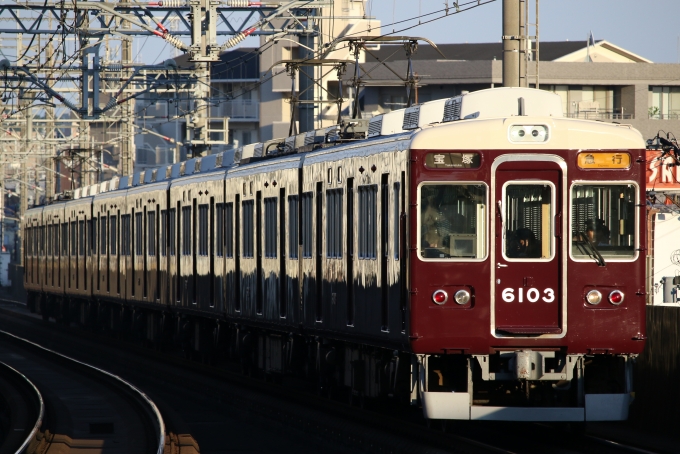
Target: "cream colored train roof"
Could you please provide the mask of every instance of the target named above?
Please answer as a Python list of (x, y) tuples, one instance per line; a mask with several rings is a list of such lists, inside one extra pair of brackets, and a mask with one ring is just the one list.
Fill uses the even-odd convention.
[[(411, 144), (412, 149), (452, 150), (456, 149), (467, 150), (493, 149), (498, 150), (510, 150), (515, 149), (525, 151), (537, 150), (578, 149), (596, 150), (603, 149), (619, 150), (624, 149), (644, 149), (646, 144), (640, 132), (628, 125), (621, 125), (585, 120), (549, 117), (527, 116), (513, 116), (504, 118), (480, 119), (463, 120), (435, 125), (424, 129), (413, 136)], [(509, 132), (511, 127), (517, 125), (546, 125), (550, 131), (548, 141), (537, 143), (511, 142)]]

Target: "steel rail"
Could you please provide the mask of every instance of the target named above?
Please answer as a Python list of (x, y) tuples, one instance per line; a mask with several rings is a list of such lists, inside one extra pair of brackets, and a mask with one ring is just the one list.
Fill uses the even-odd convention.
[(23, 374), (7, 364), (0, 361), (0, 365), (8, 369), (17, 376), (27, 383), (28, 387), (34, 391), (39, 403), (39, 408), (38, 417), (32, 429), (21, 445), (15, 452), (15, 454), (19, 454), (23, 453), (37, 433), (41, 426), (44, 418), (45, 410), (45, 404), (39, 389)]
[(126, 381), (119, 376), (111, 373), (107, 371), (75, 359), (68, 356), (47, 348), (41, 345), (8, 332), (0, 330), (0, 334), (25, 343), (44, 351), (55, 355), (105, 375), (117, 381), (142, 398), (150, 408), (152, 413), (156, 419), (155, 424), (158, 428), (158, 444), (156, 454), (163, 454), (165, 443), (165, 423), (156, 404), (141, 390), (132, 384)]

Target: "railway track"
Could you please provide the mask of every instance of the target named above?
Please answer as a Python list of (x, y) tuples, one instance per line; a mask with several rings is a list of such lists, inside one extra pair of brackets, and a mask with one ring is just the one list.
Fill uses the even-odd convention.
[(19, 371), (4, 363), (0, 363), (0, 435), (0, 453), (17, 453), (24, 452), (41, 427), (45, 411), (44, 401), (40, 392), (32, 382)]
[[(120, 352), (121, 341), (79, 330), (79, 335), (98, 345), (97, 349), (127, 369), (143, 375), (155, 374), (162, 378), (162, 384), (176, 390), (188, 382), (201, 391), (196, 395), (185, 389), (187, 400), (212, 400), (226, 404), (258, 420), (274, 419), (282, 431), (300, 430), (321, 439), (324, 451), (335, 448), (340, 452), (391, 452), (534, 453), (582, 453), (663, 452), (659, 451), (638, 451), (622, 443), (603, 445), (601, 441), (567, 433), (556, 427), (544, 427), (540, 429), (543, 433), (526, 438), (527, 425), (518, 423), (453, 422), (445, 425), (435, 421), (428, 429), (418, 415), (406, 414), (401, 410), (393, 411), (370, 404), (365, 408), (353, 407), (325, 398), (321, 398), (305, 389), (304, 383), (287, 380), (285, 386), (277, 386), (244, 376), (236, 371), (237, 367), (220, 367), (189, 361), (174, 354), (164, 354), (159, 357), (157, 352), (126, 342), (124, 352)], [(191, 433), (201, 444), (201, 452), (212, 452), (220, 443), (219, 439), (212, 441), (189, 423), (184, 432)], [(59, 345), (81, 341), (66, 340), (75, 333), (52, 324), (47, 329), (52, 337), (59, 337)], [(45, 326), (37, 317), (31, 316), (27, 323)], [(318, 445), (309, 449), (297, 452), (318, 452)]]
[[(44, 453), (92, 450), (103, 453), (150, 454), (162, 454), (165, 443), (165, 431), (163, 419), (154, 403), (139, 389), (117, 376), (5, 331), (0, 331), (0, 361), (23, 373), (39, 389), (45, 404), (45, 416), (40, 425), (25, 441), (22, 449), (8, 452)], [(36, 429), (36, 421), (27, 421), (26, 426), (16, 430), (25, 432)]]

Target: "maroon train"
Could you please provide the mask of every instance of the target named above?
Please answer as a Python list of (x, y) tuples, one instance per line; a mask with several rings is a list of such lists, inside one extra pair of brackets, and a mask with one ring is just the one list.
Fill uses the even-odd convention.
[(505, 88), (484, 90), (371, 118), (364, 134), (360, 122), (239, 149), (232, 160), (221, 154), (200, 158), (76, 191), (75, 198), (28, 210), (24, 219), (25, 282), (30, 306), (48, 317), (114, 331), (124, 331), (158, 344), (176, 343), (193, 353), (239, 356), (245, 367), (269, 374), (304, 373), (320, 385), (361, 397), (388, 396), (421, 406), (427, 419), (468, 419), (582, 421), (626, 419), (631, 400), (633, 359), (643, 350), (645, 335), (645, 206), (645, 144), (640, 134), (628, 126), (563, 118), (560, 97), (545, 91)]

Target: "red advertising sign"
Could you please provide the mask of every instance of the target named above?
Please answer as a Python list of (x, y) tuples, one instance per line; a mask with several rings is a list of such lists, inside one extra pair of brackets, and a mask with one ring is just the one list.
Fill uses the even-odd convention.
[(662, 151), (658, 150), (648, 150), (646, 155), (647, 167), (647, 190), (672, 189), (680, 190), (680, 167), (671, 156), (667, 156), (661, 160)]

